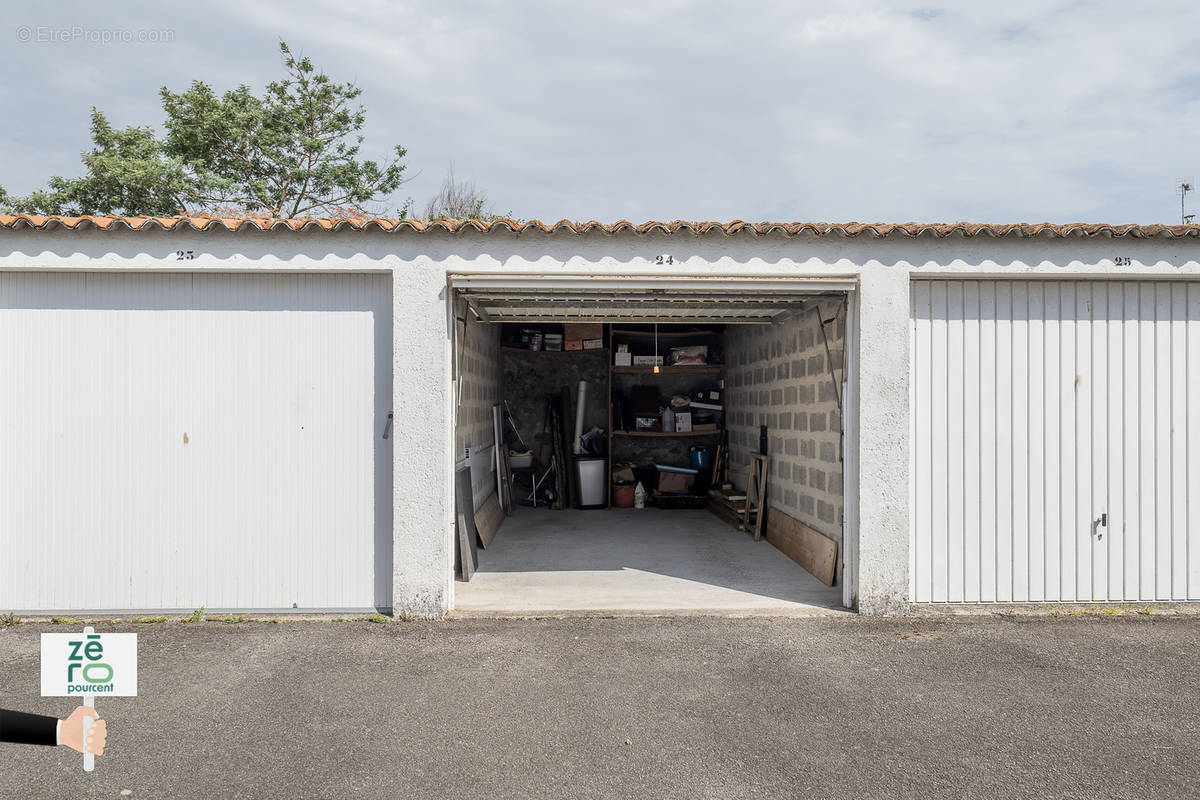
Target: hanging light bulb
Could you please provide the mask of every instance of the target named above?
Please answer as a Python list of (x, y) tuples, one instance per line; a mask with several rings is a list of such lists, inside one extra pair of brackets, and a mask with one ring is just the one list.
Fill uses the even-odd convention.
[(659, 353), (658, 336), (658, 323), (655, 323), (655, 362), (652, 369), (653, 374), (660, 374), (660, 367), (657, 362)]

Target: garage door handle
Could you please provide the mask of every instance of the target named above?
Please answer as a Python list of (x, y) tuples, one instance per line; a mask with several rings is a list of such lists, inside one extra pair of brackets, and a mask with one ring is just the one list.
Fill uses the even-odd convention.
[(392, 413), (389, 413), (385, 425), (382, 436), (383, 439), (388, 439), (391, 431), (393, 415)]
[(1108, 524), (1107, 512), (1103, 512), (1100, 518), (1100, 525), (1107, 528)]

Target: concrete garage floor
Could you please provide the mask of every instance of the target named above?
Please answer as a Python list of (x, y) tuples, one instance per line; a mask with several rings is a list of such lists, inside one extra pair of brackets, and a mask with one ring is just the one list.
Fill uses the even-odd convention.
[(586, 511), (556, 511), (522, 508), (504, 522), (490, 548), (479, 553), (479, 568), (471, 582), (456, 581), (455, 612), (463, 616), (595, 611), (644, 613), (667, 612), (801, 616), (834, 613), (841, 608), (841, 589), (827, 587), (765, 540), (756, 542), (704, 510), (681, 511), (618, 509)]

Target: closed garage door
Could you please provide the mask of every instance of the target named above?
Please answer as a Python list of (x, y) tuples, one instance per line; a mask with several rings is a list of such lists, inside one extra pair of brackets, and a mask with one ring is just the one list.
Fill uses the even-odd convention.
[(1200, 284), (1177, 282), (934, 281), (913, 283), (913, 515), (910, 595), (915, 602), (1139, 601), (1200, 599)]
[(0, 530), (0, 609), (185, 609), (368, 608), (391, 603), (390, 451), (381, 436), (391, 397), (390, 283), (385, 276), (176, 274), (0, 273), (0, 279)]

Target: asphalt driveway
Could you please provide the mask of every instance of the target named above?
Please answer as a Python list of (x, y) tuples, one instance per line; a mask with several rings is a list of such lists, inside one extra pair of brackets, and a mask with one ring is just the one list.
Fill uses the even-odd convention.
[[(136, 798), (238, 798), (941, 797), (1163, 798), (1200, 796), (1200, 617), (939, 617), (871, 619), (846, 616), (793, 619), (646, 618), (452, 621), (435, 623), (306, 622), (103, 625), (139, 633), (139, 697), (102, 699), (97, 706), (108, 722), (108, 750), (90, 776), (81, 771), (79, 755), (66, 750), (1, 744), (0, 798)], [(38, 634), (75, 628), (27, 624), (0, 630), (0, 706), (66, 716), (72, 701), (38, 696)]]

